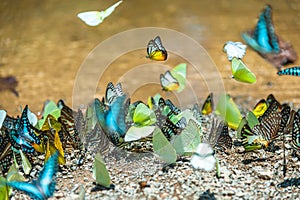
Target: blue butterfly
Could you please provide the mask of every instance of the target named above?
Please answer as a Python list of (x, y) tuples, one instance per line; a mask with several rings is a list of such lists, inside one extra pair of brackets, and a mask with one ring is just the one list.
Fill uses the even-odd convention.
[(98, 120), (101, 126), (104, 131), (109, 137), (114, 144), (118, 144), (119, 142), (119, 138), (124, 136), (126, 132), (125, 114), (124, 103), (126, 96), (127, 95), (123, 95), (121, 96), (117, 96), (112, 103), (112, 104), (107, 107), (105, 106), (103, 102), (96, 98), (94, 101), (96, 114)]
[(9, 186), (21, 191), (22, 191), (28, 195), (33, 199), (39, 200), (43, 200), (47, 199), (52, 196), (55, 190), (56, 180), (55, 181), (56, 175), (57, 170), (58, 172), (58, 152), (56, 152), (48, 159), (40, 173), (37, 180), (33, 180), (31, 183), (27, 182), (9, 181), (5, 182), (7, 186)]
[(22, 113), (21, 118), (14, 119), (14, 118), (7, 116), (6, 117), (3, 123), (3, 127), (5, 128), (5, 131), (11, 139), (11, 141), (12, 145), (18, 149), (22, 148), (22, 151), (30, 153), (32, 153), (35, 151), (32, 145), (30, 144), (33, 143), (40, 144), (40, 140), (34, 132), (32, 131), (30, 123), (28, 117), (28, 106), (26, 105)]
[(287, 75), (300, 76), (300, 66), (296, 66), (294, 67), (288, 68), (281, 70), (276, 73), (279, 75)]
[(242, 33), (242, 37), (246, 43), (250, 46), (255, 50), (262, 54), (271, 53), (279, 53), (280, 49), (277, 36), (276, 36), (272, 20), (272, 9), (270, 5), (266, 5), (265, 9), (261, 12), (255, 29), (254, 32), (246, 32)]

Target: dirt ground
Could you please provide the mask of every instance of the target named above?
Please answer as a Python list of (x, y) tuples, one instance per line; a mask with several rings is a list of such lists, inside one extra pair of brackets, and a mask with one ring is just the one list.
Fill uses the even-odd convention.
[[(103, 23), (96, 27), (89, 27), (76, 17), (77, 13), (90, 10), (102, 10), (112, 5), (114, 1), (76, 1), (55, 0), (43, 2), (36, 0), (30, 0), (25, 2), (11, 1), (0, 1), (0, 64), (0, 76), (15, 75), (19, 83), (17, 90), (20, 95), (19, 99), (9, 91), (1, 92), (0, 99), (1, 108), (6, 109), (12, 116), (20, 113), (20, 105), (28, 104), (34, 112), (40, 111), (45, 100), (50, 99), (56, 101), (63, 98), (68, 105), (72, 105), (72, 96), (77, 73), (85, 59), (94, 48), (103, 41), (118, 33), (135, 28), (150, 27), (160, 27), (172, 29), (185, 34), (199, 42), (208, 53), (220, 73), (226, 92), (235, 97), (239, 96), (250, 101), (252, 106), (259, 98), (265, 98), (269, 93), (273, 93), (280, 102), (286, 101), (300, 104), (300, 94), (298, 90), (299, 77), (278, 76), (274, 67), (248, 47), (244, 61), (257, 76), (257, 83), (253, 85), (244, 84), (231, 79), (230, 65), (222, 48), (226, 41), (242, 41), (240, 35), (242, 31), (251, 29), (255, 26), (258, 15), (266, 3), (271, 3), (273, 10), (273, 20), (277, 34), (292, 44), (297, 52), (300, 52), (298, 35), (300, 27), (299, 20), (300, 2), (291, 0), (274, 2), (266, 1), (251, 1), (247, 3), (240, 1), (188, 1), (177, 1), (163, 0), (158, 4), (151, 1), (140, 1), (136, 0), (124, 1)], [(102, 96), (108, 81), (117, 82), (122, 75), (137, 64), (149, 63), (149, 59), (145, 59), (147, 41), (144, 41), (146, 47), (135, 54), (122, 58), (111, 64), (119, 67), (106, 72), (100, 79), (95, 96)], [(144, 86), (135, 92), (135, 99), (145, 100), (150, 95), (161, 91), (157, 84), (155, 87)], [(188, 79), (196, 89), (202, 87), (201, 80), (188, 71)], [(171, 55), (166, 64), (174, 65), (181, 59)], [(208, 95), (209, 89), (205, 88), (196, 95), (202, 99)], [(147, 72), (146, 76), (155, 76), (159, 82), (159, 74), (154, 71), (151, 73)], [(133, 74), (134, 78), (142, 77), (142, 73)], [(208, 77), (201, 78), (205, 81)]]

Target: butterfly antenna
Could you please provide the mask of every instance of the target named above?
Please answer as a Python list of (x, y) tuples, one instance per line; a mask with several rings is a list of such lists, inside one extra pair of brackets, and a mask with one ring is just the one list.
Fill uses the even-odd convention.
[(287, 169), (286, 161), (285, 150), (285, 137), (283, 133), (283, 140), (282, 138), (283, 142), (283, 176), (285, 177)]

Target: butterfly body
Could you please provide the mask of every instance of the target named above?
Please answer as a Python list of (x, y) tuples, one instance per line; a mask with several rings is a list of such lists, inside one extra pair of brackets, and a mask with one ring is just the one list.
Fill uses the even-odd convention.
[(161, 61), (165, 61), (167, 59), (168, 55), (166, 50), (162, 44), (161, 40), (159, 36), (157, 36), (152, 40), (150, 40), (147, 46), (147, 58), (150, 58), (152, 60)]

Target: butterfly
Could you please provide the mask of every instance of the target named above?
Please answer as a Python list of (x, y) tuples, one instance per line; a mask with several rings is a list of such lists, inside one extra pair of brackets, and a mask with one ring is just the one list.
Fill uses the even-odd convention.
[(276, 73), (279, 75), (289, 75), (296, 76), (300, 76), (300, 66), (296, 66), (294, 67), (288, 68), (281, 70)]
[(227, 57), (230, 62), (233, 58), (234, 57), (240, 59), (245, 55), (247, 46), (243, 44), (240, 42), (235, 42), (230, 41), (226, 42), (223, 48), (223, 51), (227, 53)]
[(96, 26), (103, 22), (103, 20), (109, 16), (115, 9), (118, 6), (122, 3), (122, 1), (118, 1), (118, 2), (106, 9), (107, 10), (101, 11), (91, 11), (79, 13), (77, 16), (79, 18), (87, 24), (87, 25), (92, 26)]
[(268, 147), (269, 143), (274, 140), (279, 136), (278, 132), (280, 128), (282, 116), (278, 109), (275, 102), (273, 102), (268, 108), (264, 114), (259, 119), (260, 123), (254, 126), (252, 130), (250, 128), (247, 123), (244, 127), (243, 126), (242, 133), (243, 141), (246, 151), (250, 151), (256, 149), (264, 148)]
[(81, 140), (81, 134), (83, 134), (83, 130), (82, 129), (84, 125), (82, 125), (83, 121), (83, 114), (80, 112), (74, 112), (71, 108), (66, 105), (65, 104), (63, 100), (59, 100), (57, 104), (58, 104), (58, 108), (62, 109), (61, 110), (61, 114), (58, 120), (62, 125), (62, 131), (64, 135), (60, 136), (61, 142), (65, 145), (64, 143), (67, 143), (64, 141), (70, 141), (73, 148), (76, 149), (83, 150), (84, 148), (83, 143)]
[(272, 9), (270, 5), (266, 5), (263, 11), (260, 13), (258, 21), (254, 31), (248, 31), (242, 33), (242, 37), (247, 44), (274, 65), (277, 69), (281, 69), (282, 65), (284, 65), (290, 62), (294, 62), (297, 58), (297, 55), (291, 44), (282, 40), (281, 38), (276, 35), (272, 20)]
[(203, 115), (207, 115), (211, 113), (212, 112), (214, 108), (213, 97), (213, 93), (210, 93), (206, 99), (202, 107), (201, 112)]
[(268, 106), (267, 101), (265, 99), (261, 99), (254, 107), (253, 109), (253, 113), (257, 118), (263, 115), (266, 110), (267, 110)]
[(126, 132), (125, 115), (125, 110), (124, 105), (123, 105), (127, 95), (124, 95), (116, 97), (115, 101), (106, 109), (105, 105), (98, 99), (97, 98), (94, 100), (96, 116), (102, 128), (107, 135), (114, 144), (118, 144), (119, 142), (120, 137), (124, 136)]
[(166, 50), (162, 44), (161, 40), (159, 36), (157, 36), (152, 40), (150, 40), (147, 46), (147, 58), (150, 58), (151, 60), (160, 61), (164, 61), (166, 60), (168, 55)]
[(114, 101), (116, 97), (124, 95), (121, 83), (116, 84), (116, 86), (114, 86), (112, 82), (109, 82), (106, 88), (105, 99), (105, 101), (107, 105), (111, 105), (113, 101)]
[(11, 138), (11, 142), (13, 146), (17, 149), (22, 149), (23, 152), (32, 153), (34, 152), (34, 149), (31, 143), (40, 144), (40, 139), (35, 134), (32, 130), (30, 122), (28, 118), (28, 115), (29, 111), (27, 104), (22, 112), (21, 118), (17, 118), (17, 119), (7, 116), (3, 122), (3, 126), (5, 129), (5, 131), (10, 138)]
[(242, 33), (242, 37), (249, 46), (250, 46), (257, 51), (262, 54), (271, 53), (279, 53), (280, 50), (278, 40), (276, 35), (274, 29), (272, 21), (272, 9), (270, 5), (266, 5), (265, 9), (261, 12), (260, 16), (255, 29), (253, 33), (246, 32)]
[(242, 116), (237, 106), (233, 100), (228, 94), (223, 94), (225, 95), (221, 95), (216, 108), (216, 114), (220, 115), (228, 125), (231, 128), (235, 130), (237, 129), (242, 119)]
[(56, 180), (55, 181), (56, 175), (57, 170), (58, 172), (58, 152), (56, 152), (50, 157), (39, 174), (38, 179), (33, 181), (30, 183), (26, 182), (10, 181), (6, 181), (5, 183), (6, 185), (14, 188), (15, 189), (22, 191), (31, 197), (32, 199), (41, 200), (47, 199), (52, 196), (55, 190)]
[(169, 71), (169, 70), (165, 72), (166, 73), (160, 75), (160, 82), (162, 87), (164, 91), (175, 91), (180, 92), (185, 88), (186, 76), (186, 63), (181, 63)]
[(191, 154), (196, 151), (197, 146), (198, 146), (201, 141), (202, 133), (201, 125), (200, 125), (195, 121), (192, 119), (190, 119), (187, 125), (180, 134), (172, 138), (171, 143), (175, 149), (177, 154), (180, 156), (185, 155)]
[(238, 81), (246, 83), (250, 83), (251, 84), (256, 82), (256, 77), (254, 73), (250, 71), (250, 69), (244, 64), (242, 60), (234, 57), (232, 60), (232, 64), (231, 68), (232, 72), (232, 78), (233, 78)]
[(216, 159), (214, 156), (214, 152), (212, 148), (209, 144), (204, 143), (200, 143), (197, 148), (197, 149), (194, 153), (190, 161), (192, 166), (196, 169), (204, 169), (205, 171), (209, 171), (213, 170), (216, 165)]
[(4, 175), (7, 172), (12, 163), (13, 159), (13, 149), (12, 151), (10, 140), (8, 136), (7, 138), (7, 135), (0, 132), (0, 170)]
[(212, 127), (209, 135), (207, 135), (204, 139), (207, 143), (211, 145), (212, 148), (218, 148), (224, 151), (226, 149), (231, 149), (232, 145), (232, 139), (229, 134), (228, 130), (228, 126), (222, 121), (217, 121), (215, 118), (212, 122)]

